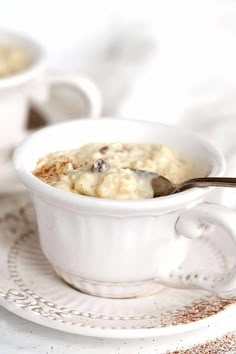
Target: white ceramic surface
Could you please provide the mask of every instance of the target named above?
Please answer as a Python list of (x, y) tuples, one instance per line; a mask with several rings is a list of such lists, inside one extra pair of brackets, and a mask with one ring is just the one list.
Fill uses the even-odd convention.
[[(78, 75), (46, 75), (46, 60), (43, 48), (36, 42), (30, 38), (13, 33), (0, 30), (0, 42), (24, 48), (28, 51), (32, 59), (32, 63), (26, 69), (19, 72), (14, 75), (4, 78), (0, 78), (0, 148), (14, 145), (24, 133), (26, 119), (30, 100), (34, 101), (39, 104), (42, 104), (48, 96), (49, 88), (56, 85), (70, 88), (76, 91), (81, 101), (82, 110), (86, 116), (96, 116), (100, 114), (101, 110), (101, 100), (100, 93), (94, 83), (85, 77)], [(50, 123), (50, 114), (48, 117)]]
[[(201, 235), (206, 223), (212, 223), (223, 227), (235, 242), (235, 215), (233, 211), (218, 205), (208, 204), (200, 204), (210, 189), (192, 189), (179, 194), (150, 200), (122, 201), (93, 198), (70, 193), (51, 187), (37, 179), (32, 173), (38, 158), (52, 151), (76, 148), (85, 143), (100, 141), (157, 142), (166, 144), (174, 148), (188, 158), (196, 160), (199, 173), (205, 175), (209, 173), (213, 176), (221, 175), (225, 167), (221, 154), (206, 141), (185, 130), (147, 122), (103, 118), (95, 121), (80, 120), (62, 124), (41, 130), (32, 136), (18, 148), (14, 156), (15, 165), (19, 175), (32, 194), (36, 209), (42, 250), (53, 265), (57, 273), (69, 283), (82, 291), (99, 296), (119, 298), (140, 296), (158, 290), (161, 284), (183, 288), (200, 288), (212, 291), (229, 290), (234, 286), (235, 270), (235, 258), (231, 259), (230, 267), (222, 273), (211, 272), (207, 269), (192, 273), (181, 270), (181, 266), (188, 253), (189, 244), (187, 238), (193, 238)], [(199, 265), (195, 264), (196, 270)]]
[[(0, 304), (10, 311), (26, 319), (55, 329), (88, 336), (118, 338), (154, 337), (161, 343), (170, 343), (175, 340), (191, 333), (192, 337), (196, 334), (196, 338), (206, 330), (214, 328), (215, 335), (223, 334), (225, 330), (223, 325), (216, 331), (215, 326), (220, 323), (227, 323), (227, 329), (232, 328), (236, 311), (236, 300), (234, 296), (222, 299), (203, 291), (195, 291), (164, 288), (156, 294), (136, 299), (106, 299), (90, 296), (77, 291), (69, 286), (58, 277), (40, 249), (34, 211), (32, 204), (18, 201), (2, 209), (0, 215)], [(222, 242), (222, 232), (208, 232), (200, 238), (190, 242), (189, 256), (183, 264), (183, 269), (195, 271), (193, 263), (199, 264), (202, 269), (206, 268), (219, 272), (225, 271), (229, 265), (228, 258), (235, 254), (231, 242)]]

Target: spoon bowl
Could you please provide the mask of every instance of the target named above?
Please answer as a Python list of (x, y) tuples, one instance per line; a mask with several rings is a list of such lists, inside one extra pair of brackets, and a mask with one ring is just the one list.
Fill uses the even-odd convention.
[(148, 178), (151, 182), (152, 188), (154, 193), (153, 198), (165, 196), (184, 191), (184, 190), (197, 187), (204, 188), (213, 186), (218, 187), (236, 187), (236, 178), (232, 177), (206, 177), (194, 178), (184, 181), (179, 184), (173, 184), (170, 180), (163, 176), (156, 173), (151, 172), (143, 170), (133, 169), (129, 169), (143, 178)]

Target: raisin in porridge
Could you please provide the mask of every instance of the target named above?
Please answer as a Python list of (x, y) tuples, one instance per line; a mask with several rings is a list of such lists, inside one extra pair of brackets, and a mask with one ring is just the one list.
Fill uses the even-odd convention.
[(25, 49), (4, 44), (0, 44), (0, 79), (5, 77), (10, 76), (24, 69), (28, 66), (30, 65), (31, 61), (30, 55), (29, 54)]
[(153, 197), (153, 191), (151, 185), (151, 181), (137, 175), (132, 169), (136, 169), (145, 170), (157, 173), (164, 176), (176, 184), (195, 176), (194, 172), (193, 163), (185, 160), (169, 147), (159, 144), (116, 143), (103, 144), (105, 143), (91, 143), (83, 146), (78, 149), (65, 151), (53, 152), (39, 159), (33, 174), (44, 182), (50, 185), (64, 190), (83, 195), (101, 198), (118, 199), (147, 199)]

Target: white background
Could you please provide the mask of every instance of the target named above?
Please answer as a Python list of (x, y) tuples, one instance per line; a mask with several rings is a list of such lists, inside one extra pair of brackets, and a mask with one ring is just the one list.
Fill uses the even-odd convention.
[(105, 105), (105, 113), (120, 113), (126, 116), (176, 123), (183, 116), (191, 117), (192, 112), (209, 102), (224, 99), (226, 95), (234, 95), (234, 87), (236, 83), (236, 72), (235, 68), (236, 58), (236, 2), (232, 0), (177, 0), (138, 0), (98, 0), (40, 0), (0, 0), (0, 21), (1, 27), (24, 32), (39, 40), (45, 47), (48, 53), (49, 67), (52, 70), (87, 72), (97, 81), (104, 95)]

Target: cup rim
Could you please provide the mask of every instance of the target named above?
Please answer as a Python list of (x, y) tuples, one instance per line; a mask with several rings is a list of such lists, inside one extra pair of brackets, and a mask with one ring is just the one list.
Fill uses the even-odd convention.
[[(31, 143), (35, 137), (41, 135), (42, 139), (45, 132), (56, 130), (58, 126), (66, 126), (71, 125), (71, 130), (76, 125), (80, 124), (80, 122), (89, 121), (95, 123), (87, 118), (80, 118), (73, 120), (60, 123), (47, 127), (43, 128), (32, 134), (21, 143), (16, 149), (13, 155), (13, 161), (18, 175), (22, 181), (30, 191), (38, 195), (52, 204), (65, 208), (76, 210), (80, 209), (80, 212), (92, 211), (97, 214), (104, 214), (125, 215), (129, 214), (140, 215), (147, 215), (159, 213), (168, 210), (174, 211), (190, 203), (203, 198), (207, 194), (215, 187), (199, 188), (192, 188), (177, 194), (152, 199), (130, 200), (117, 200), (85, 196), (65, 191), (51, 186), (43, 182), (32, 174), (32, 171), (27, 170), (24, 166), (24, 154), (30, 147)], [(217, 162), (210, 171), (209, 176), (223, 176), (225, 169), (225, 161), (221, 152), (213, 145), (205, 139), (185, 128), (173, 126), (151, 121), (144, 121), (132, 119), (105, 117), (101, 117), (95, 121), (99, 121), (118, 122), (151, 125), (156, 127), (161, 126), (165, 127), (171, 130), (187, 133), (190, 139), (192, 138), (200, 144), (206, 147), (207, 149)]]
[(38, 42), (38, 41), (29, 36), (22, 33), (0, 29), (0, 39), (2, 35), (7, 38), (12, 39), (17, 42), (24, 43), (29, 47), (36, 56), (33, 62), (28, 66), (24, 69), (17, 72), (13, 75), (8, 76), (0, 79), (0, 89), (9, 89), (19, 85), (23, 84), (31, 79), (35, 74), (46, 66), (46, 57), (45, 52), (42, 46)]

